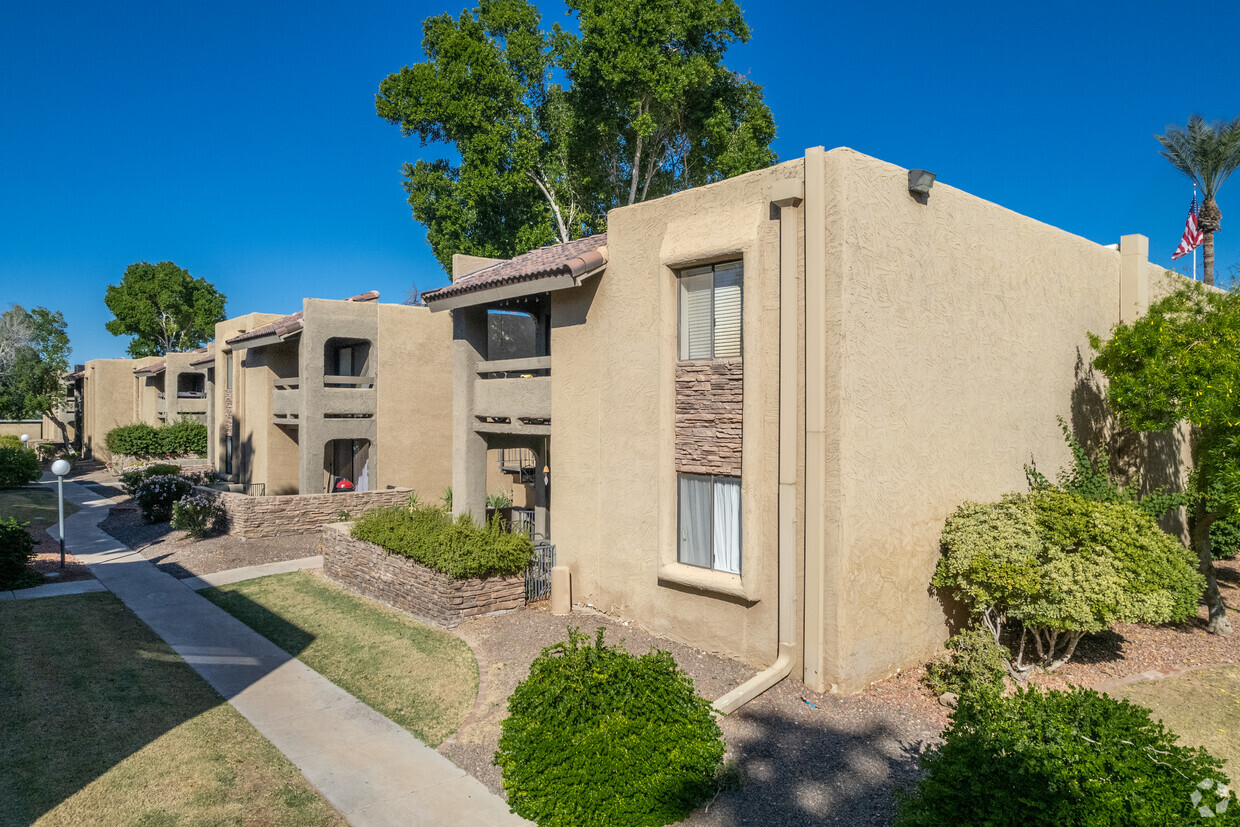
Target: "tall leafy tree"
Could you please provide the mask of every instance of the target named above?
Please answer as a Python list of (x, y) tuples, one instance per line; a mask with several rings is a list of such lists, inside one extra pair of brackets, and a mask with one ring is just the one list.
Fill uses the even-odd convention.
[(561, 64), (570, 83), (569, 100), (573, 113), (570, 155), (601, 210), (634, 203), (770, 165), (776, 158), (769, 145), (775, 136), (775, 124), (758, 85), (727, 69), (722, 62), (727, 46), (748, 41), (750, 34), (738, 5), (732, 0), (568, 0), (567, 6), (577, 14), (580, 35), (555, 28), (555, 41)]
[(180, 352), (200, 347), (214, 337), (214, 324), (224, 320), (226, 297), (207, 280), (193, 277), (185, 270), (168, 261), (155, 264), (143, 261), (128, 266), (119, 284), (108, 286), (104, 301), (115, 318), (105, 325), (111, 334), (133, 336), (127, 349), (130, 357), (161, 356), (169, 352)]
[(1218, 517), (1240, 514), (1240, 361), (1235, 358), (1240, 345), (1240, 295), (1209, 290), (1201, 285), (1189, 283), (1152, 305), (1146, 314), (1132, 323), (1116, 325), (1109, 341), (1090, 333), (1091, 344), (1098, 354), (1094, 363), (1108, 378), (1107, 401), (1125, 422), (1136, 430), (1170, 432), (1183, 420), (1193, 427), (1193, 487), (1197, 494), (1194, 508), (1193, 537), (1201, 572), (1207, 579), (1206, 601), (1209, 611), (1209, 631), (1220, 634), (1231, 634), (1226, 607), (1217, 585), (1210, 547), (1209, 527)]
[(59, 416), (65, 399), (64, 375), (67, 371), (70, 348), (66, 322), (61, 312), (38, 306), (27, 312), (22, 306), (15, 305), (0, 317), (0, 327), (15, 327), (25, 331), (25, 339), (14, 346), (12, 358), (0, 373), (0, 416), (16, 419), (45, 416), (59, 428), (64, 445), (70, 443), (66, 426)]
[(1204, 281), (1208, 285), (1214, 285), (1214, 233), (1221, 228), (1221, 212), (1216, 201), (1217, 192), (1233, 171), (1240, 167), (1240, 117), (1233, 120), (1208, 123), (1200, 115), (1192, 114), (1185, 128), (1174, 125), (1168, 126), (1166, 134), (1155, 136), (1163, 147), (1162, 155), (1168, 159), (1177, 170), (1197, 184), (1203, 195), (1198, 217), (1198, 226), (1204, 235), (1203, 244)]
[(580, 36), (555, 27), (550, 35), (540, 28), (541, 14), (526, 0), (483, 0), (478, 7), (455, 18), (445, 15), (427, 19), (422, 27), (425, 62), (406, 67), (382, 81), (376, 101), (377, 114), (423, 144), (449, 143), (460, 161), (424, 159), (404, 167), (405, 185), (415, 219), (426, 226), (428, 240), (446, 270), (454, 253), (508, 257), (547, 243), (566, 241), (605, 229), (607, 210), (772, 164), (773, 118), (763, 102), (760, 87), (727, 70), (721, 63), (727, 45), (748, 39), (748, 31), (734, 0), (623, 0), (614, 9), (603, 3), (569, 2), (580, 23)]

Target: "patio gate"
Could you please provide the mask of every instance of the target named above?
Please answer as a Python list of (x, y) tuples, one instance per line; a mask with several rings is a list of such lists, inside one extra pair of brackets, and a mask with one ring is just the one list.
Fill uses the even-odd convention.
[(526, 602), (530, 603), (549, 599), (551, 594), (551, 570), (555, 566), (556, 552), (554, 544), (543, 542), (534, 543), (534, 556), (525, 574)]

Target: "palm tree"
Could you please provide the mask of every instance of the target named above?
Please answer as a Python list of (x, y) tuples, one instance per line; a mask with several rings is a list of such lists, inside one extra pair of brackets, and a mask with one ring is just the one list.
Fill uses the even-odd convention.
[(1219, 120), (1210, 125), (1199, 115), (1194, 114), (1189, 117), (1187, 128), (1169, 124), (1165, 135), (1155, 136), (1164, 148), (1161, 154), (1169, 160), (1175, 168), (1199, 186), (1202, 192), (1202, 201), (1198, 216), (1198, 226), (1204, 237), (1203, 256), (1205, 284), (1214, 284), (1214, 252), (1213, 233), (1221, 228), (1221, 212), (1215, 200), (1218, 190), (1232, 172), (1240, 166), (1240, 117), (1228, 122)]

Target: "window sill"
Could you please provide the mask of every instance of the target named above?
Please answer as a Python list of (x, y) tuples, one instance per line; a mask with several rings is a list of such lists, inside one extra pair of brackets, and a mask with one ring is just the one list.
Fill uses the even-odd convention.
[(751, 603), (757, 603), (758, 599), (746, 587), (740, 575), (717, 571), (679, 563), (665, 563), (658, 568), (659, 581), (742, 600)]

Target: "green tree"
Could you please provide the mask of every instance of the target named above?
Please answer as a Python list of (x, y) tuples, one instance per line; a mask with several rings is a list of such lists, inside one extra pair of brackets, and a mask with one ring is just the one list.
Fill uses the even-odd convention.
[(30, 312), (15, 304), (0, 320), (0, 328), (24, 330), (23, 340), (14, 345), (7, 367), (0, 371), (0, 416), (14, 419), (45, 416), (59, 428), (63, 442), (67, 447), (69, 440), (66, 425), (60, 418), (66, 391), (63, 377), (67, 370), (70, 348), (66, 322), (61, 312), (35, 306)]
[[(443, 14), (424, 21), (422, 46), (427, 60), (385, 78), (376, 97), (376, 114), (427, 144), (450, 144), (460, 161), (424, 159), (404, 167), (405, 186), (415, 219), (426, 227), (428, 242), (447, 271), (454, 253), (506, 258), (547, 243), (562, 242), (604, 230), (608, 209), (771, 164), (774, 124), (758, 87), (720, 65), (726, 45), (749, 37), (739, 10), (732, 0), (693, 0), (685, 5), (659, 0), (626, 3), (620, 12), (602, 5), (570, 4), (582, 27), (580, 38), (555, 27), (551, 35), (542, 30), (539, 10), (525, 0), (482, 0), (478, 7), (455, 18)], [(577, 88), (552, 81), (557, 67)], [(626, 72), (641, 70), (633, 81), (621, 83)], [(640, 16), (642, 26), (625, 19), (628, 13)]]
[(161, 356), (169, 352), (182, 352), (202, 346), (214, 337), (214, 324), (224, 320), (226, 297), (205, 279), (192, 277), (188, 272), (169, 261), (153, 264), (143, 261), (127, 267), (120, 283), (108, 286), (104, 301), (115, 318), (106, 324), (106, 329), (114, 335), (128, 335), (133, 337), (127, 349), (130, 357)]
[(1205, 598), (1209, 611), (1209, 631), (1219, 634), (1231, 634), (1226, 607), (1216, 583), (1209, 538), (1210, 525), (1220, 517), (1240, 514), (1240, 360), (1235, 359), (1240, 343), (1240, 294), (1223, 293), (1188, 282), (1151, 306), (1146, 314), (1132, 323), (1116, 325), (1108, 341), (1091, 332), (1090, 341), (1098, 355), (1093, 362), (1108, 378), (1107, 400), (1124, 422), (1136, 430), (1170, 432), (1183, 420), (1193, 427), (1193, 483), (1198, 494), (1194, 507), (1192, 534), (1200, 571), (1207, 579)]
[(1221, 228), (1221, 212), (1215, 200), (1218, 190), (1236, 168), (1240, 166), (1240, 117), (1229, 122), (1219, 121), (1209, 124), (1200, 115), (1192, 114), (1185, 129), (1175, 125), (1168, 126), (1165, 135), (1155, 136), (1164, 148), (1161, 154), (1168, 159), (1177, 170), (1196, 183), (1203, 193), (1198, 218), (1198, 226), (1204, 237), (1203, 250), (1204, 280), (1207, 285), (1214, 285), (1214, 245), (1213, 234)]
[(570, 83), (569, 104), (572, 111), (570, 158), (601, 212), (771, 165), (776, 158), (770, 147), (776, 128), (758, 85), (724, 67), (722, 61), (729, 44), (748, 41), (750, 34), (739, 6), (732, 0), (568, 0), (567, 7), (578, 15), (579, 36), (555, 27), (555, 41), (560, 62)]

